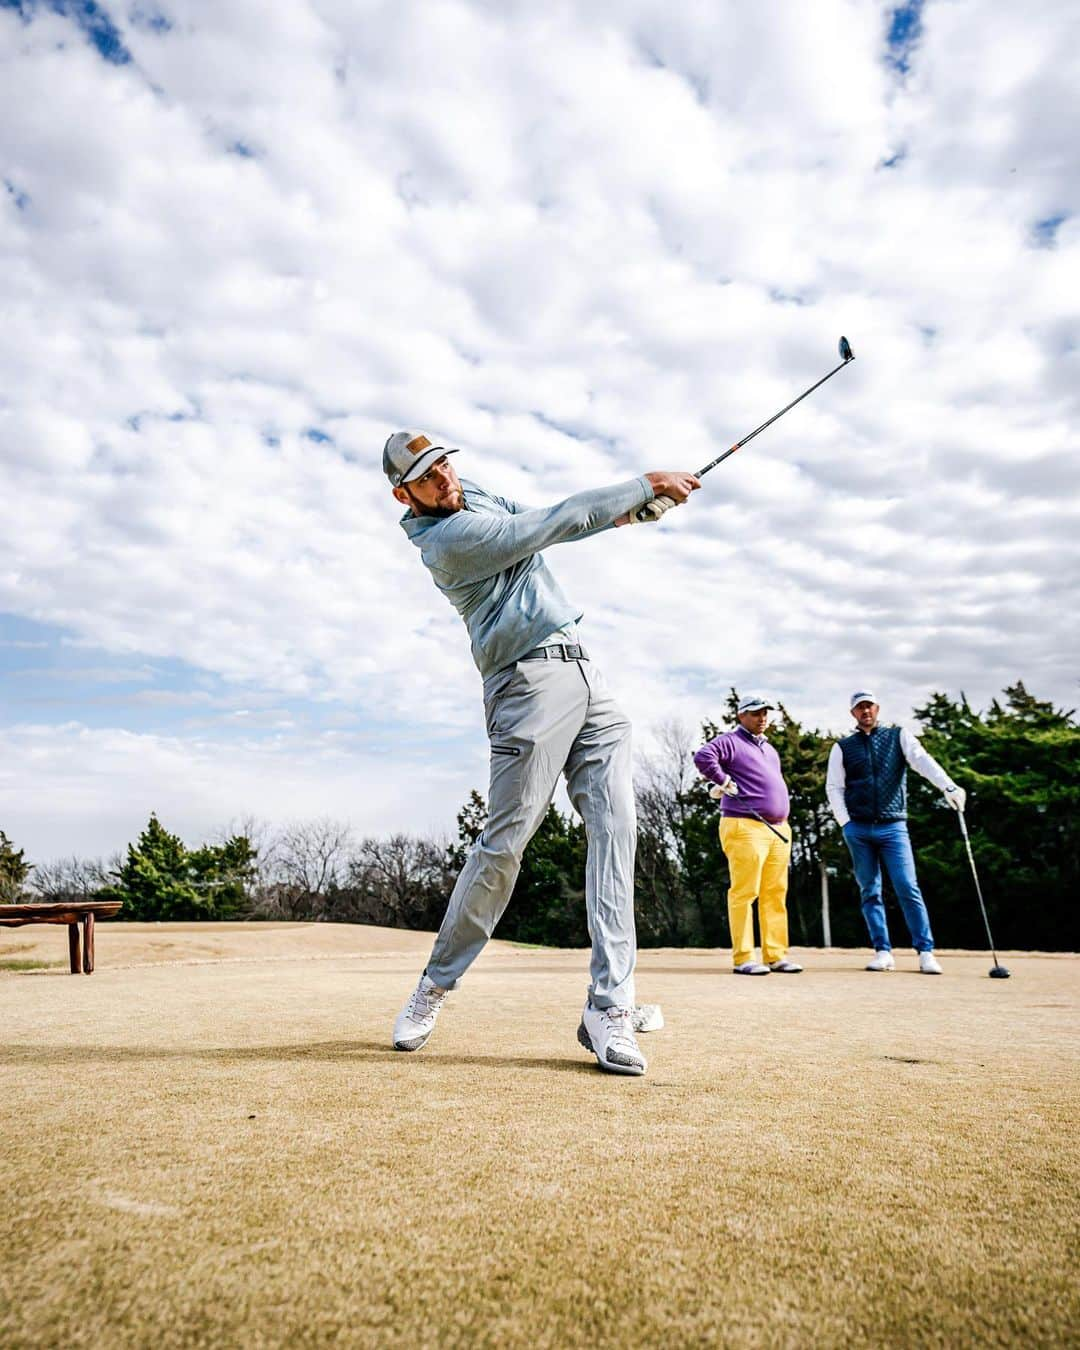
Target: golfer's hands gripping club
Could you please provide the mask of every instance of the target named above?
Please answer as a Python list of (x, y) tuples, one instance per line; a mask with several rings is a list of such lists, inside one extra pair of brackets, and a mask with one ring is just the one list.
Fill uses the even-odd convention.
[(739, 792), (738, 786), (734, 779), (729, 777), (723, 784), (712, 784), (709, 789), (709, 794), (711, 798), (718, 800), (726, 796), (737, 796)]
[(958, 812), (963, 813), (965, 809), (966, 799), (966, 793), (964, 789), (955, 785), (944, 792), (945, 801), (948, 805)]
[(647, 472), (646, 477), (653, 488), (655, 495), (654, 499), (628, 515), (625, 523), (649, 523), (657, 521), (665, 512), (687, 500), (691, 492), (700, 488), (701, 484), (697, 476), (685, 471)]

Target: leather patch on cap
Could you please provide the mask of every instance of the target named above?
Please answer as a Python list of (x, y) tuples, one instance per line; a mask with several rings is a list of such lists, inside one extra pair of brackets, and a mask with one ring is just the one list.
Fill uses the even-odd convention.
[(407, 443), (407, 448), (414, 456), (418, 455), (432, 445), (432, 444), (425, 435), (421, 434), (416, 436)]

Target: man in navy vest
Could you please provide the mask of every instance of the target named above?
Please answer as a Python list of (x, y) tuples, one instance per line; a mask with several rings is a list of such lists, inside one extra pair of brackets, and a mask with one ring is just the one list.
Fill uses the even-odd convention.
[(941, 974), (941, 967), (933, 953), (934, 944), (926, 907), (918, 885), (906, 819), (906, 782), (908, 765), (941, 790), (950, 806), (963, 812), (966, 796), (907, 729), (878, 725), (879, 706), (875, 694), (863, 689), (852, 694), (849, 707), (858, 729), (832, 746), (828, 763), (826, 790), (828, 800), (851, 854), (865, 918), (876, 957), (865, 968), (873, 972), (895, 969), (882, 894), (882, 863), (887, 872), (905, 918), (922, 973)]

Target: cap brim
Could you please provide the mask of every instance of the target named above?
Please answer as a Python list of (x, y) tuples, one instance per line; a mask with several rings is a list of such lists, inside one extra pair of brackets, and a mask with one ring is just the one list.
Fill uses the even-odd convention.
[(457, 449), (440, 446), (434, 446), (423, 452), (411, 466), (406, 474), (402, 476), (400, 483), (404, 484), (413, 481), (424, 474), (437, 460), (448, 454), (457, 453)]
[(747, 705), (739, 708), (739, 713), (764, 710), (775, 710), (775, 705), (771, 705), (767, 703), (756, 703), (751, 705)]

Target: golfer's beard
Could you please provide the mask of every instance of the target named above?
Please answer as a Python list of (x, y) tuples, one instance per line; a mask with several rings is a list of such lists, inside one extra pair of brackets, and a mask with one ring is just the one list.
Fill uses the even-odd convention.
[(458, 505), (451, 507), (445, 507), (421, 503), (406, 485), (407, 492), (415, 514), (435, 518), (445, 518), (455, 514), (464, 507), (464, 495), (458, 492)]

